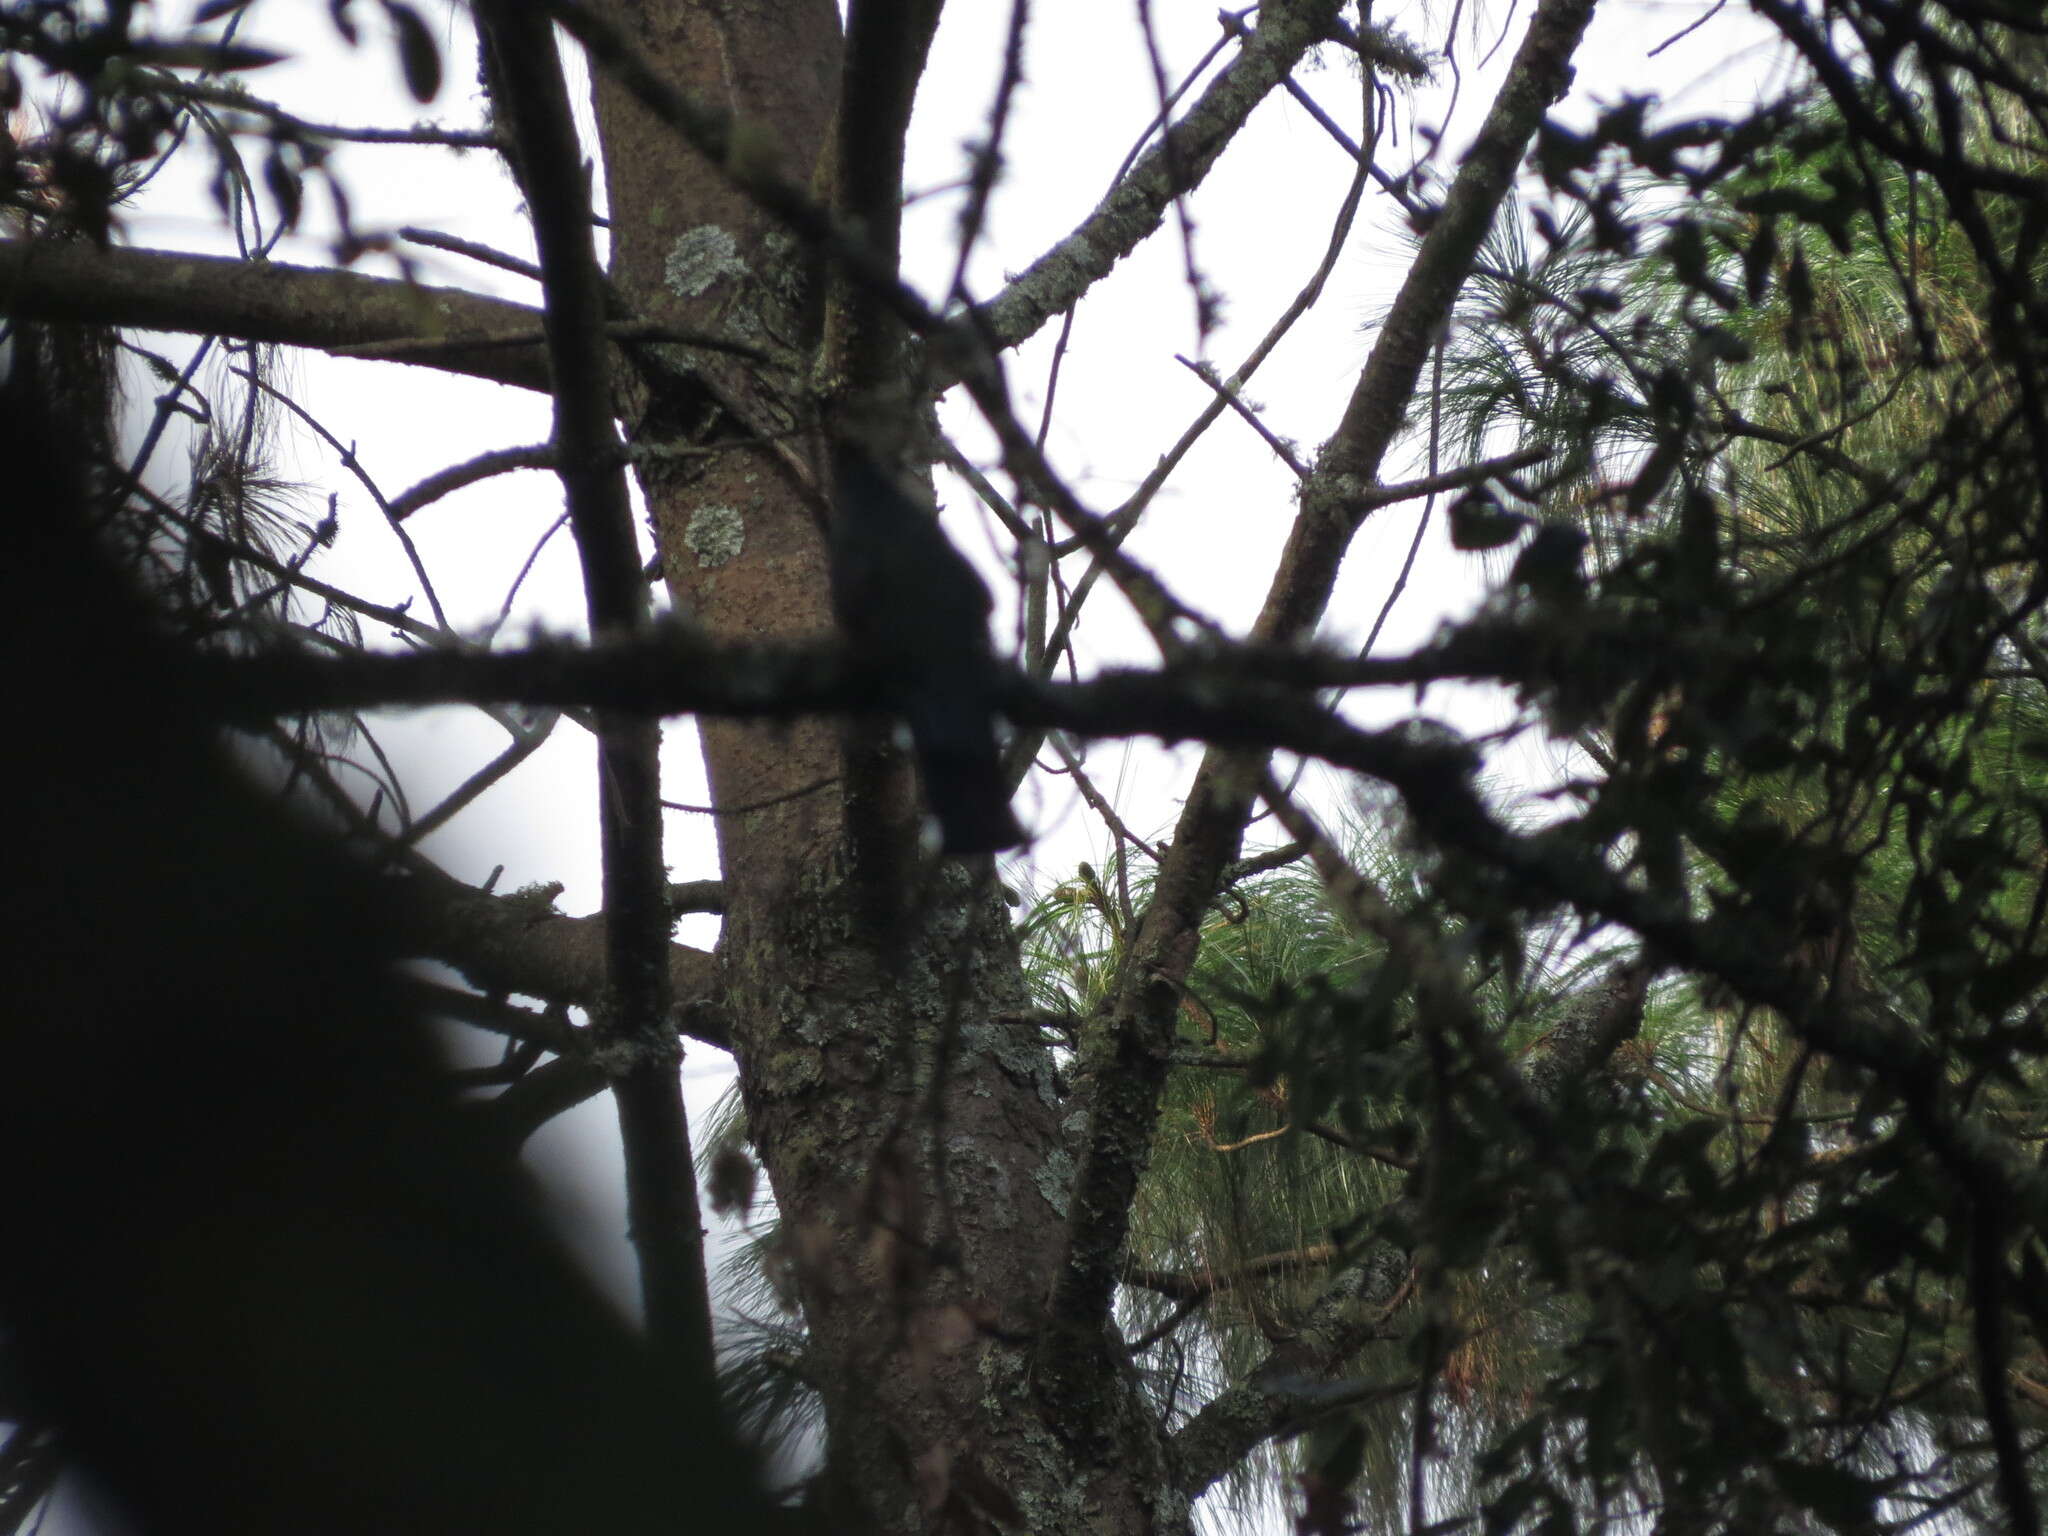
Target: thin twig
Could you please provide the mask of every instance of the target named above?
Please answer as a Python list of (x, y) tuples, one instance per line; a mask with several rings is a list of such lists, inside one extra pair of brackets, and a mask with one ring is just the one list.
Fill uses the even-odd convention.
[(389, 513), (395, 520), (402, 521), (429, 505), (465, 487), (490, 477), (520, 469), (546, 469), (555, 467), (555, 455), (552, 445), (544, 443), (492, 450), (428, 476), (389, 502)]
[(550, 737), (560, 715), (550, 714), (544, 722), (520, 734), (496, 757), (475, 771), (459, 786), (428, 812), (411, 822), (401, 835), (401, 841), (415, 845), (445, 824), (539, 750)]
[(281, 403), (335, 451), (342, 465), (352, 473), (368, 492), (401, 546), (420, 584), (442, 633), (452, 632), (436, 590), (417, 548), (375, 481), (361, 464), (353, 444), (345, 445), (314, 416), (289, 395), (271, 385), (252, 370), (232, 369), (234, 373), (265, 394)]
[(1257, 409), (1244, 399), (1240, 389), (1227, 384), (1217, 376), (1213, 367), (1196, 362), (1181, 354), (1175, 354), (1175, 359), (1204, 382), (1243, 420), (1256, 432), (1274, 454), (1282, 460), (1299, 480), (1305, 480), (1312, 471), (1301, 459), (1295, 445), (1281, 438), (1265, 425)]
[(497, 135), (487, 130), (446, 129), (424, 123), (401, 129), (315, 123), (252, 95), (238, 85), (220, 86), (187, 80), (154, 70), (147, 72), (147, 87), (187, 102), (243, 112), (264, 120), (270, 127), (297, 136), (368, 145), (412, 145), (467, 149), (495, 149), (501, 146)]
[(416, 226), (401, 226), (397, 232), (399, 237), (412, 243), (460, 255), (476, 262), (538, 282), (540, 278), (540, 270), (535, 264), (474, 241)]

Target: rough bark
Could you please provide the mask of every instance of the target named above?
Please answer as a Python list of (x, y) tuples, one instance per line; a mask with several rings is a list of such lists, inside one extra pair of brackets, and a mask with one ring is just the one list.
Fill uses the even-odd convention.
[[(758, 804), (836, 775), (841, 782), (718, 822), (728, 905), (719, 956), (751, 1132), (775, 1193), (827, 1409), (827, 1471), (815, 1499), (838, 1529), (917, 1532), (968, 1514), (1021, 1515), (1035, 1531), (1144, 1527), (1145, 1503), (1120, 1475), (1077, 1476), (1029, 1389), (1025, 1346), (1057, 1246), (1065, 1179), (1049, 1061), (1030, 1020), (1005, 917), (984, 867), (918, 861), (914, 786), (906, 767), (849, 776), (838, 726), (704, 721), (701, 736), (714, 796), (722, 804)], [(709, 361), (723, 409), (686, 415), (657, 389), (639, 401), (628, 431), (755, 445), (641, 473), (677, 607), (714, 636), (766, 640), (818, 636), (831, 628), (809, 401), (785, 379)], [(662, 323), (720, 326), (805, 351), (824, 339), (823, 295), (809, 258), (726, 176), (601, 77), (596, 100), (614, 228), (612, 281), (639, 313)], [(609, 6), (603, 14), (672, 82), (733, 114), (739, 136), (801, 182), (827, 155), (841, 39), (830, 0), (808, 0), (765, 15), (747, 8)], [(854, 823), (885, 832), (853, 848)]]

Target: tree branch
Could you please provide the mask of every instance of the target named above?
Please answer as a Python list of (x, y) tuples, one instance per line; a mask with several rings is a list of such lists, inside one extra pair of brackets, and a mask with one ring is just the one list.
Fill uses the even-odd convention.
[(1376, 1240), (1340, 1268), (1285, 1341), (1275, 1347), (1249, 1377), (1219, 1394), (1172, 1437), (1183, 1491), (1191, 1497), (1227, 1475), (1250, 1450), (1320, 1415), (1331, 1369), (1384, 1330), (1388, 1313), (1398, 1304), (1412, 1272), (1409, 1255), (1388, 1241)]
[(431, 474), (389, 502), (389, 514), (394, 520), (401, 521), (444, 497), (484, 479), (522, 469), (552, 468), (555, 463), (555, 452), (551, 444), (535, 444), (488, 451), (473, 458)]
[[(831, 640), (782, 644), (716, 640), (671, 623), (632, 640), (594, 644), (544, 640), (517, 652), (446, 648), (340, 654), (291, 649), (192, 657), (190, 668), (216, 720), (251, 725), (271, 716), (455, 703), (610, 709), (650, 715), (698, 714), (744, 719), (876, 713), (892, 698), (890, 678)], [(1481, 679), (1535, 688), (1557, 666), (1602, 667), (1628, 655), (1629, 629), (1548, 653), (1522, 625), (1481, 625), (1408, 655), (1363, 660), (1230, 644), (1153, 669), (1115, 669), (1080, 684), (1045, 683), (1012, 672), (999, 679), (995, 703), (1018, 726), (1065, 729), (1095, 738), (1139, 735), (1300, 752), (1378, 776), (1392, 762), (1459, 775), (1435, 786), (1434, 800), (1465, 806), (1462, 778), (1478, 761), (1466, 747), (1403, 728), (1365, 732), (1327, 714), (1313, 696), (1323, 689)]]
[[(993, 299), (974, 312), (990, 346), (999, 349), (1015, 347), (1076, 302), (1161, 225), (1174, 200), (1199, 186), (1255, 108), (1287, 77), (1311, 47), (1331, 36), (1339, 6), (1330, 0), (1278, 0), (1261, 8), (1259, 24), (1242, 51), (1214, 77), (1193, 106), (1147, 151), (1078, 227), (1042, 255)], [(941, 373), (941, 385), (953, 381)]]
[[(940, 11), (938, 0), (850, 0), (831, 171), (832, 215), (843, 227), (859, 230), (876, 257), (893, 271), (898, 264), (903, 194), (904, 143), (916, 94)], [(902, 332), (873, 293), (859, 282), (844, 282), (835, 270), (834, 291), (828, 305), (826, 356), (856, 390), (899, 376)]]
[(472, 1105), (469, 1112), (508, 1155), (515, 1155), (531, 1136), (555, 1118), (603, 1092), (612, 1082), (600, 1064), (589, 1056), (559, 1057), (532, 1069), (495, 1096)]
[[(657, 1351), (689, 1374), (713, 1369), (711, 1318), (694, 1165), (680, 1083), (681, 1050), (674, 1031), (668, 967), (662, 963), (672, 925), (663, 857), (658, 724), (642, 715), (599, 711), (600, 828), (606, 959), (606, 1005), (592, 1014), (596, 1056), (610, 1069), (625, 1155), (629, 1218), (650, 1339)], [(544, 318), (554, 406), (553, 447), (579, 554), (592, 636), (630, 636), (647, 623), (646, 591), (611, 399), (612, 359), (604, 333), (608, 291), (593, 243), (588, 183), (553, 30), (544, 12), (523, 3), (493, 0), (475, 8), (494, 108), (517, 150), (512, 159), (532, 213), (544, 296)]]
[[(1083, 1047), (1082, 1069), (1090, 1085), (1088, 1120), (1072, 1194), (1068, 1251), (1055, 1283), (1045, 1365), (1053, 1380), (1104, 1371), (1099, 1342), (1109, 1313), (1136, 1185), (1146, 1165), (1173, 1042), (1179, 987), (1199, 948), (1199, 923), (1238, 847), (1256, 784), (1256, 766), (1236, 753), (1210, 751), (1196, 777), (1121, 984)], [(1540, 0), (1510, 72), (1390, 310), (1338, 430), (1320, 457), (1254, 635), (1285, 646), (1305, 638), (1324, 611), (1340, 559), (1361, 518), (1332, 502), (1329, 486), (1347, 476), (1351, 484), (1372, 484), (1402, 422), (1431, 344), (1446, 319), (1543, 114), (1571, 81), (1570, 59), (1591, 16), (1594, 0)]]
[(465, 150), (499, 148), (499, 136), (487, 129), (452, 129), (424, 122), (401, 128), (314, 123), (252, 94), (238, 80), (221, 83), (183, 79), (160, 70), (143, 71), (136, 84), (179, 100), (245, 113), (262, 121), (261, 131), (273, 137), (326, 140), (367, 145), (423, 145)]
[[(594, 1009), (602, 1005), (604, 991), (605, 918), (601, 915), (569, 916), (553, 910), (554, 887), (497, 895), (477, 889), (422, 862), (385, 884), (386, 902), (411, 954), (450, 965), (481, 992), (535, 997), (545, 1002)], [(691, 1038), (719, 1048), (729, 1048), (729, 1035), (717, 995), (716, 961), (709, 952), (672, 942), (667, 949), (671, 985), (678, 1000), (678, 1023)]]
[(723, 880), (698, 880), (671, 884), (669, 888), (670, 909), (676, 913), (704, 913), (723, 914), (727, 908), (727, 887)]
[(493, 346), (492, 336), (536, 333), (536, 314), (528, 307), (467, 292), (331, 269), (70, 242), (0, 239), (0, 312), (19, 318), (110, 325), (185, 334), (217, 335), (331, 351), (410, 340), (419, 346), (392, 354), (397, 360), (528, 389), (547, 388), (546, 359), (539, 345)]
[(1314, 1244), (1295, 1250), (1258, 1256), (1221, 1271), (1210, 1268), (1189, 1272), (1126, 1265), (1120, 1281), (1176, 1301), (1200, 1300), (1270, 1274), (1296, 1271), (1328, 1264), (1338, 1253), (1331, 1244)]
[(528, 1045), (559, 1054), (580, 1051), (580, 1032), (569, 1023), (559, 1004), (542, 1013), (510, 1002), (502, 996), (491, 996), (403, 974), (394, 983), (422, 1014), (459, 1023), (502, 1036), (515, 1045)]

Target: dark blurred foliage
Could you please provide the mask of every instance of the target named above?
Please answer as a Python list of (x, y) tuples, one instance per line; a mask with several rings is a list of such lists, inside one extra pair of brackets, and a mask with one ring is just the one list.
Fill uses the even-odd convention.
[[(332, 204), (341, 233), (337, 257), (344, 262), (385, 241), (363, 241), (352, 228), (346, 189), (327, 164), (333, 135), (254, 96), (240, 77), (286, 57), (240, 37), (250, 0), (212, 0), (197, 7), (184, 33), (164, 33), (160, 8), (132, 0), (16, 0), (0, 11), (0, 226), (50, 225), (105, 246), (117, 228), (119, 211), (160, 169), (168, 152), (195, 136), (212, 156), (214, 199), (229, 217), (256, 204), (259, 186), (275, 208), (276, 224), (269, 239), (299, 222), (309, 181), (316, 182)], [(395, 47), (402, 76), (417, 101), (430, 102), (439, 92), (444, 67), (432, 27), (405, 0), (328, 0), (329, 20), (342, 43), (360, 45), (364, 13), (380, 13)], [(242, 138), (261, 143), (260, 162), (243, 151)]]
[(428, 1025), (400, 995), (388, 965), (394, 947), (369, 878), (248, 778), (223, 749), (163, 620), (126, 585), (88, 528), (90, 433), (47, 411), (36, 348), (18, 342), (0, 403), (8, 528), (0, 581), (17, 718), (39, 724), (15, 743), (19, 805), (4, 906), (11, 975), (0, 1039), (0, 1322), (7, 1345), (7, 1410), (31, 1423), (0, 1448), (0, 1509), (25, 1517), (49, 1465), (46, 1427), (142, 1531), (670, 1531), (687, 1509), (693, 1530), (779, 1529), (717, 1407), (714, 1383), (657, 1372), (635, 1331), (600, 1298), (549, 1230), (527, 1181), (459, 1115)]

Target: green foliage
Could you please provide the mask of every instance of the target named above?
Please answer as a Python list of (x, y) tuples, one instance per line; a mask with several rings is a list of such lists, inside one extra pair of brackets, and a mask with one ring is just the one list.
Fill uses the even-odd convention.
[(1639, 1478), (1687, 1528), (1866, 1530), (1937, 1500), (1985, 1511), (2026, 1497), (2021, 1438), (2040, 1433), (2044, 1363), (2036, 1333), (1987, 1344), (1986, 1319), (2039, 1239), (2015, 1189), (2043, 1116), (2043, 786), (2037, 749), (2048, 686), (2040, 645), (2038, 334), (1999, 327), (2017, 292), (2038, 304), (2038, 222), (2002, 175), (2042, 141), (2035, 102), (1991, 92), (1963, 104), (1937, 79), (1898, 131), (1925, 134), (1944, 113), (1952, 162), (1921, 170), (1870, 153), (1870, 127), (1838, 98), (1781, 107), (1674, 147), (1623, 107), (1584, 137), (1550, 129), (1537, 155), (1556, 202), (1497, 231), (1446, 366), (1445, 416), (1471, 451), (1552, 445), (1561, 474), (1521, 489), (1536, 512), (1586, 527), (1600, 568), (1592, 603), (1553, 622), (1553, 652), (1524, 684), (1529, 703), (1593, 765), (1556, 842), (1600, 849), (1690, 960), (1695, 983), (1675, 995), (1673, 1060), (1648, 1059), (1633, 1132), (1555, 1148), (1571, 1190), (1523, 1240), (1538, 1276), (1586, 1306), (1526, 1422), (1487, 1456), (1493, 1528), (1512, 1529), (1559, 1498), (1558, 1471), (1603, 1508)]

